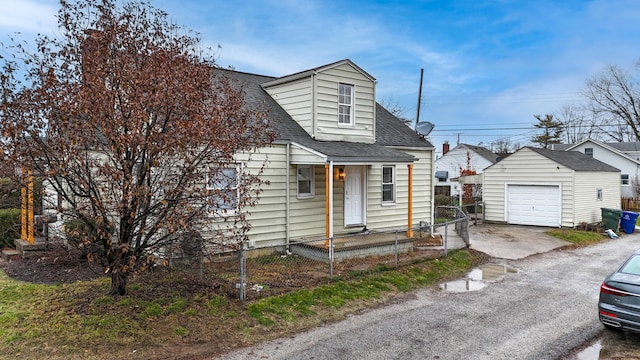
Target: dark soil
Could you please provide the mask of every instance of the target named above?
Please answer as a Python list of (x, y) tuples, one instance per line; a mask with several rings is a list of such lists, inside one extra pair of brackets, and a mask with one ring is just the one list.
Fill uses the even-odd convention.
[(20, 258), (8, 261), (0, 260), (0, 266), (9, 277), (19, 280), (27, 282), (48, 284), (61, 283), (71, 283), (80, 280), (90, 280), (99, 278), (105, 276), (105, 267), (101, 264), (97, 262), (89, 262), (78, 250), (70, 250), (62, 245), (56, 244), (49, 246), (46, 250), (33, 253), (25, 258)]

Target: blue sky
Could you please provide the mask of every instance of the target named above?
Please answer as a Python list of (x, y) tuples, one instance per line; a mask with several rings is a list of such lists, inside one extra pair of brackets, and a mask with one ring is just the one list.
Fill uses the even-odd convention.
[[(241, 71), (277, 76), (289, 74), (347, 58), (353, 61), (378, 80), (377, 91), (378, 101), (395, 104), (404, 109), (405, 117), (415, 119), (418, 100), (420, 69), (424, 69), (423, 95), (420, 120), (436, 124), (430, 139), (439, 150), (446, 139), (454, 146), (459, 142), (487, 145), (500, 138), (525, 146), (534, 134), (534, 114), (558, 113), (562, 105), (581, 102), (586, 79), (595, 75), (608, 63), (629, 69), (640, 59), (640, 0), (549, 1), (545, 0), (529, 1), (504, 0), (484, 1), (364, 1), (246, 0), (242, 2), (208, 0), (151, 0), (151, 4), (168, 12), (173, 22), (199, 32), (204, 43), (217, 49), (219, 44), (218, 63)], [(32, 39), (36, 33), (56, 33), (57, 0), (0, 0), (0, 42), (18, 30), (24, 38)]]

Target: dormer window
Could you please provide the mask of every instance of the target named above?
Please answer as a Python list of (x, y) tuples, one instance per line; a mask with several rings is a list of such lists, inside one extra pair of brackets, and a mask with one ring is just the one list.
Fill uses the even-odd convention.
[(352, 85), (340, 83), (338, 91), (338, 125), (347, 125), (351, 126), (354, 125), (353, 107), (354, 97), (354, 86)]

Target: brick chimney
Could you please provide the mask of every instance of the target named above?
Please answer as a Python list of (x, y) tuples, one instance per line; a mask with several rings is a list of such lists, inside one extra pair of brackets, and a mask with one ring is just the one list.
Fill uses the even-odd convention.
[(448, 142), (449, 141), (444, 141), (442, 151), (443, 155), (444, 155), (450, 150), (450, 146)]

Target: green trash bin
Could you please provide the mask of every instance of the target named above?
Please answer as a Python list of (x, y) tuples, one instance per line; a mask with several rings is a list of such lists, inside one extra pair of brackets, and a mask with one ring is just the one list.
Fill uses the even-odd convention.
[(602, 220), (604, 224), (605, 229), (610, 229), (617, 233), (618, 227), (619, 226), (623, 211), (618, 209), (601, 208), (602, 212)]

